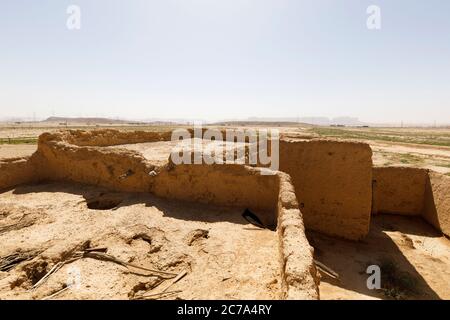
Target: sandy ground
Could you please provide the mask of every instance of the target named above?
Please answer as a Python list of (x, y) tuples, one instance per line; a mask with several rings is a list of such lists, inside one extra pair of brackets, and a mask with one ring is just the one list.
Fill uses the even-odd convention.
[[(242, 210), (165, 200), (147, 194), (109, 193), (103, 189), (77, 184), (53, 183), (49, 184), (22, 186), (0, 194), (0, 257), (37, 250), (38, 254), (29, 261), (23, 261), (7, 272), (0, 272), (0, 299), (41, 299), (61, 290), (68, 284), (74, 284), (54, 298), (69, 299), (129, 299), (138, 295), (154, 284), (157, 279), (154, 275), (142, 270), (92, 258), (83, 258), (65, 265), (34, 290), (30, 290), (55, 264), (68, 258), (74, 252), (87, 247), (107, 247), (107, 253), (126, 262), (141, 266), (178, 274), (187, 269), (187, 275), (171, 287), (169, 291), (179, 291), (169, 299), (278, 299), (280, 292), (280, 281), (277, 233), (269, 230), (262, 230), (249, 224), (241, 216)], [(87, 205), (109, 204), (121, 201), (116, 208), (105, 210), (88, 209)]]
[(163, 165), (167, 163), (169, 158), (170, 152), (177, 146), (177, 142), (167, 141), (162, 141), (158, 142), (152, 142), (146, 143), (130, 144), (113, 146), (112, 148), (121, 148), (129, 150), (136, 151), (142, 154), (146, 159), (150, 161), (156, 165)]
[(3, 158), (11, 158), (29, 156), (34, 153), (37, 149), (37, 145), (24, 144), (14, 145), (3, 144), (2, 146), (0, 143), (0, 159)]
[[(202, 146), (204, 151), (213, 152), (219, 151), (228, 152), (237, 148), (242, 148), (247, 144), (243, 143), (229, 143), (221, 141), (213, 141), (198, 139), (189, 139), (181, 142), (175, 141), (167, 141), (144, 143), (130, 144), (113, 146), (112, 148), (121, 148), (136, 151), (142, 154), (149, 161), (156, 165), (163, 165), (167, 163), (171, 152), (185, 148), (188, 150), (193, 150), (192, 147), (195, 143)], [(215, 153), (208, 153), (213, 155)]]
[(89, 124), (81, 122), (77, 123), (72, 123), (66, 126), (58, 123), (48, 122), (37, 122), (19, 123), (21, 124), (0, 122), (0, 138), (36, 138), (41, 134), (47, 132), (54, 132), (60, 130), (73, 129), (92, 130), (109, 128), (109, 129), (132, 130), (146, 130), (153, 131), (157, 130), (159, 131), (170, 127), (165, 126), (149, 125), (116, 124), (103, 124), (89, 123)]
[(383, 166), (390, 165), (425, 168), (428, 169), (445, 174), (450, 172), (450, 148), (448, 147), (423, 145), (390, 143), (383, 143), (371, 141), (369, 143), (373, 151), (373, 161), (374, 165)]
[[(430, 226), (419, 218), (398, 216), (380, 215), (372, 218), (370, 233), (362, 242), (354, 242), (337, 239), (312, 232), (308, 232), (308, 239), (315, 248), (316, 259), (322, 262), (337, 272), (341, 276), (339, 281), (323, 274), (320, 286), (320, 293), (321, 299), (427, 299), (450, 299), (450, 241), (438, 233)], [(365, 284), (369, 275), (365, 272), (368, 265), (377, 264), (381, 266), (381, 273), (386, 270), (387, 262), (392, 262), (398, 269), (398, 274), (407, 274), (406, 279), (411, 279), (413, 290), (404, 290), (399, 286), (390, 293), (382, 290), (369, 290)], [(382, 287), (389, 284), (382, 278)]]
[[(373, 152), (373, 164), (379, 166), (401, 166), (425, 168), (441, 173), (450, 173), (450, 148), (415, 145), (411, 146), (376, 142), (369, 142)], [(114, 146), (114, 148), (123, 148), (140, 152), (145, 157), (157, 165), (163, 165), (167, 162), (170, 152), (177, 146), (177, 142), (165, 141), (157, 142), (133, 144)], [(37, 151), (37, 145), (29, 144), (14, 144), (12, 145), (4, 144), (0, 146), (0, 158), (10, 158), (28, 156)], [(220, 147), (219, 143), (210, 142), (210, 146)]]
[[(0, 256), (37, 251), (32, 259), (20, 263), (11, 270), (0, 273), (0, 299), (41, 299), (61, 290), (68, 284), (73, 284), (54, 299), (128, 299), (139, 296), (158, 279), (141, 269), (130, 268), (108, 261), (84, 258), (65, 265), (34, 290), (30, 290), (57, 262), (63, 261), (75, 251), (84, 248), (106, 247), (108, 254), (135, 265), (178, 274), (187, 269), (187, 275), (172, 287), (170, 291), (180, 291), (168, 298), (193, 299), (277, 299), (280, 293), (280, 279), (278, 255), (278, 238), (275, 232), (259, 229), (247, 223), (241, 216), (241, 209), (210, 206), (162, 199), (146, 194), (124, 193), (111, 193), (104, 189), (85, 185), (62, 183), (21, 186), (0, 194)], [(323, 274), (320, 286), (321, 299), (450, 299), (450, 241), (419, 218), (387, 215), (378, 215), (373, 217), (369, 236), (360, 242), (347, 241), (308, 231), (308, 239), (315, 249), (315, 258), (340, 274), (339, 281)], [(394, 294), (379, 290), (369, 290), (366, 286), (367, 275), (365, 271), (368, 265), (377, 264), (383, 268), (386, 261), (392, 262), (401, 273), (414, 280), (414, 292), (395, 289)], [(92, 208), (97, 204), (108, 204), (115, 207), (107, 210), (89, 209), (88, 204)]]
[[(75, 279), (75, 284), (56, 297), (66, 299), (128, 299), (136, 296), (154, 283), (157, 278), (139, 270), (126, 268), (113, 262), (84, 258), (65, 265), (38, 288), (30, 290), (35, 283), (68, 254), (83, 247), (107, 247), (107, 253), (133, 264), (175, 273), (187, 270), (188, 274), (170, 289), (181, 291), (169, 298), (194, 299), (277, 299), (280, 292), (280, 279), (278, 259), (278, 239), (276, 233), (268, 230), (260, 230), (248, 224), (241, 216), (240, 210), (158, 199), (150, 195), (136, 194), (111, 194), (106, 190), (77, 184), (46, 184), (20, 187), (0, 194), (0, 257), (19, 252), (37, 251), (36, 255), (7, 272), (0, 272), (0, 299), (41, 299), (59, 291)], [(340, 274), (339, 281), (324, 274), (320, 287), (321, 299), (384, 299), (391, 298), (450, 299), (450, 242), (418, 218), (381, 215), (373, 217), (369, 236), (361, 242), (346, 241), (308, 231), (309, 240), (316, 250), (316, 259), (324, 263)], [(450, 173), (450, 148), (434, 146), (374, 141), (368, 141), (374, 153), (373, 160), (375, 165), (395, 165), (427, 168), (443, 173)], [(366, 267), (371, 264), (385, 265), (386, 261), (393, 263), (401, 273), (414, 280), (414, 291), (395, 288), (391, 292), (366, 289)], [(149, 160), (159, 165), (164, 165), (176, 144), (171, 141), (115, 146), (140, 152)], [(30, 155), (36, 150), (37, 145), (0, 145), (0, 159)], [(86, 201), (98, 198), (101, 193), (122, 201), (115, 209), (95, 210), (87, 208)], [(0, 135), (16, 137), (36, 136), (47, 128), (10, 129), (0, 128)], [(294, 137), (300, 135), (292, 128), (290, 134)]]
[(380, 151), (392, 152), (404, 154), (416, 154), (432, 156), (446, 158), (450, 159), (450, 147), (420, 145), (416, 145), (412, 144), (408, 145), (402, 144), (391, 144), (375, 142), (369, 142), (373, 149)]
[[(371, 145), (373, 152), (373, 161), (376, 166), (404, 166), (425, 168), (446, 174), (450, 174), (450, 147), (408, 143), (394, 143), (385, 141), (361, 140)], [(58, 123), (0, 123), (0, 138), (37, 138), (42, 132), (51, 132), (63, 129), (84, 129), (88, 130), (104, 128), (112, 128), (124, 130), (142, 130), (151, 131), (168, 129), (171, 127), (146, 125), (137, 126), (129, 125), (115, 125), (76, 123), (69, 126), (62, 126)], [(363, 131), (368, 131), (372, 134), (417, 136), (417, 139), (432, 136), (440, 137), (449, 135), (450, 130), (445, 128), (378, 128), (366, 129), (348, 127), (344, 130)], [(154, 160), (156, 165), (166, 164), (168, 155), (175, 143), (167, 142), (148, 143), (122, 146), (128, 149), (136, 150), (143, 153), (146, 158)], [(310, 131), (310, 126), (281, 126), (277, 127), (272, 125), (273, 129), (278, 129), (284, 137), (301, 139), (305, 138), (320, 137)], [(0, 145), (0, 158), (15, 157), (31, 154), (36, 148), (31, 145)], [(257, 129), (265, 126), (231, 126), (227, 128), (242, 129)], [(150, 147), (155, 149), (149, 151)]]

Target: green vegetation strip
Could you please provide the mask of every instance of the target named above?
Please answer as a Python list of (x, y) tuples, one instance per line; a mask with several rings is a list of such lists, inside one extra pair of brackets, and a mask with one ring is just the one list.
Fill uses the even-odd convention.
[(333, 128), (327, 128), (319, 127), (309, 129), (315, 133), (325, 137), (336, 137), (344, 139), (350, 139), (373, 140), (401, 143), (406, 143), (441, 146), (450, 146), (450, 138), (446, 135), (428, 135), (423, 133), (411, 134), (393, 134), (379, 133), (373, 130), (366, 131), (364, 130), (349, 130)]
[(35, 137), (22, 137), (20, 138), (0, 138), (0, 144), (14, 144), (12, 145), (21, 144), (37, 144), (37, 138)]

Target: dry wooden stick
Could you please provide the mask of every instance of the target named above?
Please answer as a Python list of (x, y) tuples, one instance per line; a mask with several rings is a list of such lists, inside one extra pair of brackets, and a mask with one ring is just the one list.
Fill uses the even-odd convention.
[[(162, 295), (164, 295), (169, 288), (180, 280), (187, 275), (187, 271), (185, 270), (182, 271), (182, 272), (178, 274), (175, 278), (171, 279), (161, 290), (156, 290), (159, 292), (155, 292), (146, 294), (145, 293), (139, 296), (138, 299), (144, 299), (150, 297)], [(155, 287), (151, 289), (155, 289)]]
[(175, 290), (177, 291), (163, 292), (162, 292), (151, 294), (141, 296), (137, 299), (148, 300), (155, 300), (160, 298), (165, 297), (176, 294), (182, 292), (181, 290)]
[(333, 278), (338, 279), (339, 279), (339, 274), (333, 270), (322, 263), (314, 259), (314, 262), (319, 269), (326, 273)]
[(41, 299), (42, 300), (49, 300), (55, 297), (65, 291), (69, 289), (70, 287), (71, 286), (67, 286), (58, 291), (48, 296)]
[(55, 264), (50, 271), (41, 278), (38, 282), (33, 285), (32, 290), (36, 288), (46, 281), (52, 274), (57, 272), (65, 263), (66, 262), (59, 262)]
[(94, 248), (88, 248), (83, 251), (85, 252), (101, 252), (106, 253), (107, 251), (107, 247), (98, 247)]
[(180, 280), (187, 275), (187, 271), (185, 270), (184, 270), (183, 271), (170, 281), (161, 291), (161, 293), (164, 292), (169, 289), (169, 288)]
[(51, 270), (40, 279), (37, 283), (33, 285), (32, 290), (36, 288), (46, 281), (52, 274), (57, 272), (60, 269), (66, 264), (68, 264), (80, 259), (84, 256), (82, 255), (77, 252), (70, 258), (66, 260), (58, 262), (58, 263), (53, 266)]
[(32, 259), (37, 255), (39, 254), (39, 251), (29, 251), (27, 252), (18, 252), (8, 255), (9, 256), (0, 257), (0, 271), (8, 271), (15, 267), (15, 266), (24, 261), (27, 261)]
[(143, 270), (150, 272), (155, 273), (160, 277), (162, 278), (169, 279), (176, 277), (177, 275), (173, 273), (152, 269), (147, 268), (129, 263), (126, 262), (115, 257), (111, 255), (99, 252), (84, 252), (83, 257), (88, 257), (117, 263), (126, 267), (131, 267)]
[(124, 266), (127, 268), (132, 267), (154, 273), (152, 276), (156, 276), (163, 279), (171, 279), (177, 277), (177, 275), (173, 273), (166, 272), (153, 269), (150, 269), (135, 265), (121, 260), (111, 255), (104, 253), (108, 248), (92, 248), (82, 251), (78, 251), (73, 254), (69, 259), (59, 262), (53, 266), (51, 270), (40, 279), (37, 283), (33, 285), (32, 290), (38, 287), (44, 283), (51, 275), (55, 273), (65, 265), (80, 259), (87, 257), (101, 260), (114, 262)]

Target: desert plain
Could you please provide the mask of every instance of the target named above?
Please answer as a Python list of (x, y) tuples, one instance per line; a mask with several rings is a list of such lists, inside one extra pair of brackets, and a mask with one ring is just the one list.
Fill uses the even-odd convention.
[[(421, 216), (373, 210), (368, 231), (362, 239), (350, 239), (309, 226), (310, 218), (306, 217), (305, 235), (315, 264), (307, 273), (313, 279), (304, 286), (289, 283), (289, 272), (280, 267), (280, 238), (275, 227), (261, 228), (245, 219), (242, 208), (185, 199), (169, 199), (156, 194), (130, 190), (113, 190), (99, 183), (82, 183), (78, 181), (44, 181), (20, 184), (0, 190), (0, 299), (289, 299), (289, 285), (308, 294), (292, 294), (290, 298), (337, 299), (450, 299), (450, 243), (447, 231), (441, 230)], [(325, 140), (367, 144), (370, 148), (373, 167), (413, 168), (435, 173), (450, 180), (450, 128), (433, 128), (324, 127), (295, 123), (236, 123), (225, 127), (240, 130), (267, 127), (279, 129), (284, 140)], [(0, 160), (32, 157), (38, 150), (38, 140), (41, 133), (56, 134), (62, 130), (93, 131), (107, 129), (125, 132), (169, 132), (177, 128), (190, 126), (134, 124), (28, 122), (24, 123), (1, 123), (0, 128)], [(168, 140), (114, 145), (108, 148), (139, 154), (156, 168), (165, 164), (173, 146)], [(367, 287), (367, 267), (374, 264), (382, 268), (382, 288), (374, 291)], [(450, 195), (448, 188), (444, 186), (440, 196), (448, 199)], [(445, 207), (443, 220), (449, 221), (450, 212)], [(225, 126), (211, 125), (207, 126), (224, 130)], [(298, 205), (303, 212), (303, 199)]]

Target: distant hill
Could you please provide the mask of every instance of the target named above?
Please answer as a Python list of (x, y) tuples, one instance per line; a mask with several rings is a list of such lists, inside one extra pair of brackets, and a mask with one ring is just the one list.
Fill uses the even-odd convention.
[(307, 126), (305, 127), (312, 126), (309, 124), (290, 121), (220, 121), (222, 122), (207, 123), (207, 125), (222, 126), (270, 126), (275, 127), (280, 126), (278, 127), (303, 126)]
[(130, 121), (117, 119), (99, 118), (94, 117), (92, 118), (85, 118), (81, 117), (77, 118), (63, 117), (50, 117), (40, 122), (64, 123), (69, 123), (67, 124), (78, 123), (99, 124), (120, 124), (137, 123), (141, 123), (143, 122)]
[(217, 125), (264, 125), (287, 126), (296, 126), (301, 125), (306, 126), (310, 125), (329, 126), (337, 125), (340, 126), (362, 126), (367, 124), (358, 120), (357, 118), (347, 117), (328, 118), (326, 117), (303, 117), (295, 118), (291, 117), (285, 118), (266, 118), (253, 117), (243, 120), (235, 120), (221, 121), (212, 124)]
[(305, 124), (325, 126), (335, 125), (356, 126), (366, 125), (366, 123), (362, 122), (357, 118), (351, 117), (337, 117), (333, 118), (323, 117), (304, 117), (292, 118), (294, 117), (288, 118), (259, 118), (253, 117), (255, 118), (249, 118), (248, 120), (253, 122), (256, 121), (282, 122), (292, 122), (300, 124)]

